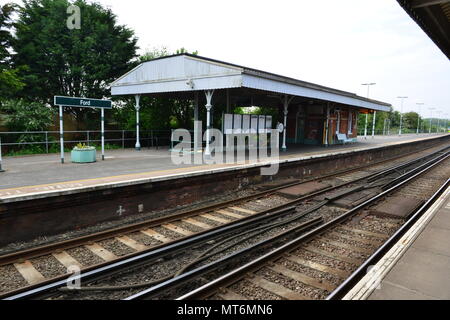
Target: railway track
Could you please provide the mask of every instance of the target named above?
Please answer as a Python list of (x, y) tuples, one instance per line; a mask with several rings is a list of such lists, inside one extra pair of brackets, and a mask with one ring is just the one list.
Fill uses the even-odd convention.
[[(137, 261), (150, 258), (157, 259), (169, 253), (176, 253), (213, 239), (218, 236), (223, 237), (249, 228), (256, 223), (262, 224), (284, 215), (293, 216), (300, 202), (341, 189), (351, 189), (340, 193), (340, 199), (344, 195), (361, 191), (358, 187), (352, 188), (356, 183), (381, 180), (390, 174), (398, 175), (400, 170), (413, 166), (433, 156), (430, 152), (423, 151), (420, 160), (414, 155), (397, 159), (400, 165), (380, 168), (387, 160), (375, 165), (366, 166), (370, 171), (355, 168), (309, 181), (330, 181), (330, 185), (324, 184), (310, 194), (298, 197), (293, 200), (279, 195), (279, 191), (300, 185), (306, 182), (298, 182), (276, 187), (250, 196), (149, 221), (63, 242), (17, 252), (0, 257), (1, 268), (15, 268), (25, 280), (19, 288), (4, 292), (3, 297), (22, 297), (39, 292), (43, 292), (62, 285), (67, 277), (67, 267), (75, 265), (81, 267), (86, 277), (93, 275), (97, 279), (98, 270), (107, 266), (109, 271), (123, 268), (130, 260)], [(40, 272), (39, 261), (49, 259), (59, 264), (59, 268)], [(369, 192), (357, 200), (361, 202), (370, 196)], [(87, 252), (90, 258), (83, 257), (79, 250)], [(297, 224), (304, 224), (308, 227), (307, 221), (300, 219)], [(113, 241), (123, 249), (107, 249), (114, 248)], [(297, 226), (292, 229), (303, 231)], [(335, 176), (340, 176), (337, 184)]]
[[(257, 299), (295, 300), (328, 299), (337, 299), (343, 296), (367, 271), (376, 261), (418, 218), (440, 194), (444, 190), (450, 185), (449, 153), (438, 161), (430, 161), (411, 175), (405, 175), (406, 179), (401, 179), (388, 184), (388, 189), (349, 211), (345, 214), (316, 228), (292, 241), (242, 266), (179, 297), (178, 300), (193, 299), (242, 300)], [(442, 183), (434, 194), (410, 216), (404, 218), (384, 217), (377, 214), (376, 210), (366, 210), (368, 206), (390, 195), (404, 196), (404, 188), (416, 189), (422, 187), (422, 191), (427, 191), (426, 180)], [(143, 291), (128, 298), (131, 299), (146, 298), (149, 292)]]

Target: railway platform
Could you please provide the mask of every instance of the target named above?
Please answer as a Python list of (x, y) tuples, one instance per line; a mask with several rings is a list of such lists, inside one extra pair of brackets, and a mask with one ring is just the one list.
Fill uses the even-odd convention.
[[(127, 149), (123, 150), (107, 150), (106, 160), (88, 164), (78, 164), (70, 163), (60, 164), (58, 156), (54, 154), (30, 156), (4, 157), (3, 166), (7, 170), (0, 174), (0, 201), (31, 199), (35, 197), (41, 198), (47, 194), (57, 195), (74, 190), (83, 190), (88, 191), (101, 186), (124, 186), (144, 182), (158, 181), (175, 178), (203, 175), (216, 172), (249, 168), (261, 165), (258, 161), (248, 161), (244, 164), (223, 164), (201, 165), (187, 164), (177, 165), (172, 163), (170, 152), (166, 149), (149, 149), (138, 151)], [(334, 155), (386, 146), (400, 145), (409, 142), (432, 139), (443, 134), (431, 134), (419, 135), (412, 134), (400, 136), (378, 136), (374, 138), (370, 137), (359, 137), (357, 143), (342, 145), (336, 145), (327, 147), (313, 146), (292, 147), (286, 152), (280, 153), (280, 163), (308, 159), (320, 158)]]
[(446, 300), (450, 299), (450, 214), (450, 187), (448, 187), (426, 212), (421, 217), (359, 282), (343, 299), (349, 300)]
[[(54, 155), (11, 158), (4, 164), (7, 171), (0, 174), (0, 244), (15, 241), (26, 241), (44, 234), (50, 235), (78, 228), (82, 228), (108, 221), (121, 220), (125, 218), (136, 219), (142, 215), (150, 218), (162, 210), (173, 210), (191, 206), (200, 206), (212, 201), (220, 202), (227, 196), (261, 187), (273, 187), (295, 181), (312, 179), (353, 168), (386, 161), (407, 155), (412, 155), (427, 148), (448, 143), (450, 135), (436, 135), (369, 138), (354, 144), (328, 147), (306, 147), (280, 154), (281, 158), (234, 164), (190, 165), (179, 166), (172, 163), (168, 150), (147, 150), (139, 152), (132, 150), (122, 150), (108, 153), (109, 159), (90, 164), (59, 164)], [(261, 175), (261, 169), (274, 163), (278, 165), (276, 176)], [(16, 233), (19, 228), (22, 232)]]

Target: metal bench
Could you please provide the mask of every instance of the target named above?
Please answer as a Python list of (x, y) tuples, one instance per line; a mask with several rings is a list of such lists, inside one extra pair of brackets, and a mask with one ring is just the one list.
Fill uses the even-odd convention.
[(353, 139), (351, 138), (347, 138), (346, 134), (338, 133), (336, 133), (338, 141), (342, 142), (344, 144), (348, 143), (352, 143), (353, 141)]

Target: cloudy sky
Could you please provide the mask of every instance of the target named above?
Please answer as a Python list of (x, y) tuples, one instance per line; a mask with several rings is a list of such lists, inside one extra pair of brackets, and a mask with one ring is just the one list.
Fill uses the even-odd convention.
[(200, 55), (267, 71), (352, 92), (366, 97), (366, 88), (360, 84), (367, 82), (375, 82), (370, 91), (370, 97), (393, 104), (396, 109), (400, 109), (398, 96), (408, 96), (404, 103), (403, 111), (417, 110), (417, 102), (424, 102), (421, 115), (430, 116), (429, 106), (450, 114), (450, 62), (445, 56), (394, 0), (323, 0), (319, 1), (303, 0), (256, 0), (163, 0), (96, 0), (104, 5), (110, 7), (117, 16), (121, 24), (125, 24), (135, 30), (141, 51), (164, 46), (173, 51), (181, 47), (191, 50), (198, 50)]

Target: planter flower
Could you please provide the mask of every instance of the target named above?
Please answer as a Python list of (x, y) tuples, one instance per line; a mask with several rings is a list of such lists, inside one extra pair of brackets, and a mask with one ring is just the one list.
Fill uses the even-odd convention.
[(86, 163), (95, 162), (96, 160), (96, 151), (95, 147), (87, 146), (84, 144), (79, 143), (77, 146), (75, 146), (71, 152), (71, 161), (77, 163)]

